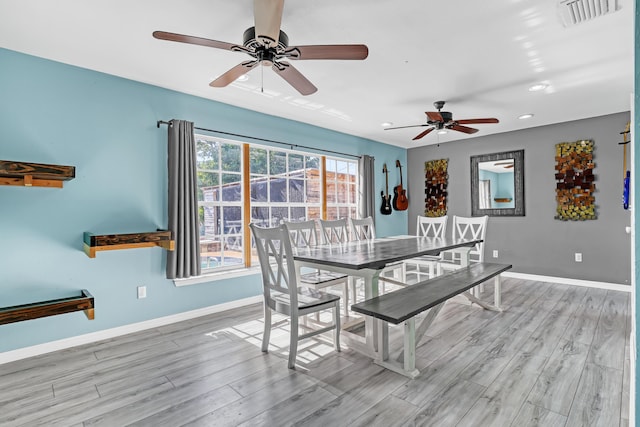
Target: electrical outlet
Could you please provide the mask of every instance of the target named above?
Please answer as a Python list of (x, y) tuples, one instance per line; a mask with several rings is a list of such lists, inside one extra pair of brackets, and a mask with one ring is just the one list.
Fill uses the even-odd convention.
[(147, 295), (146, 286), (138, 286), (137, 289), (137, 293), (138, 299), (146, 298)]
[(575, 262), (582, 262), (582, 253), (575, 253)]
[(498, 258), (499, 254), (498, 256), (498, 250), (493, 250), (493, 258)]

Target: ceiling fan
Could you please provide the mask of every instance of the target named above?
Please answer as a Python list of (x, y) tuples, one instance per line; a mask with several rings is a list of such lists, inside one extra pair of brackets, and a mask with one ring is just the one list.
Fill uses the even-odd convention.
[(203, 38), (161, 31), (153, 31), (153, 37), (159, 39), (211, 47), (236, 52), (243, 52), (251, 56), (252, 60), (245, 61), (232, 68), (211, 82), (210, 87), (225, 87), (258, 65), (269, 66), (279, 75), (299, 92), (303, 95), (309, 95), (316, 92), (317, 88), (291, 64), (282, 59), (299, 60), (330, 59), (343, 60), (362, 60), (368, 57), (368, 47), (362, 44), (338, 45), (321, 45), (289, 46), (288, 36), (280, 29), (283, 10), (284, 0), (254, 0), (254, 18), (255, 26), (246, 30), (243, 35), (243, 44), (241, 45)]
[(440, 111), (444, 107), (445, 101), (437, 101), (433, 103), (438, 112), (425, 112), (428, 119), (426, 124), (407, 126), (385, 128), (385, 130), (419, 127), (430, 127), (413, 138), (413, 140), (418, 140), (436, 129), (440, 130), (449, 129), (469, 134), (478, 133), (478, 129), (473, 128), (463, 125), (468, 124), (476, 124), (499, 123), (499, 120), (495, 118), (487, 118), (469, 119), (453, 120), (452, 112)]

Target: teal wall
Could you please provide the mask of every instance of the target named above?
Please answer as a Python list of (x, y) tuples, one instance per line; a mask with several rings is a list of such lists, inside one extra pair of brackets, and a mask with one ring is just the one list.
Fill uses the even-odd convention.
[[(156, 120), (185, 119), (193, 121), (197, 126), (354, 154), (365, 153), (376, 157), (376, 195), (383, 187), (382, 163), (393, 164), (397, 158), (406, 165), (406, 151), (400, 148), (175, 92), (149, 85), (5, 50), (0, 48), (0, 159), (76, 166), (76, 179), (66, 182), (63, 189), (0, 187), (0, 307), (74, 295), (84, 287), (94, 295), (96, 302), (96, 319), (90, 322), (79, 312), (0, 326), (0, 353), (11, 350), (223, 303), (260, 294), (260, 277), (256, 275), (178, 288), (164, 277), (165, 251), (156, 248), (99, 252), (93, 260), (82, 252), (83, 231), (100, 234), (151, 231), (166, 226), (166, 127), (156, 128)], [(407, 211), (375, 218), (379, 236), (407, 233)], [(138, 285), (147, 285), (148, 298), (139, 300), (135, 297)]]

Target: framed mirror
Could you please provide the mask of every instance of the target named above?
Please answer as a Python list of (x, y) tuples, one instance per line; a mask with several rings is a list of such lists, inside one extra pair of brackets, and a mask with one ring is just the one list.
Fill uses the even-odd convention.
[(471, 156), (471, 190), (472, 216), (525, 216), (524, 199), (524, 150), (512, 151), (475, 156)]

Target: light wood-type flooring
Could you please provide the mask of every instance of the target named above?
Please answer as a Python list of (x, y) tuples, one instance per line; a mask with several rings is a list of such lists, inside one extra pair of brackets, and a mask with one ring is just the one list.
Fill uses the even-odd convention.
[(267, 354), (261, 353), (262, 310), (259, 304), (2, 365), (0, 365), (0, 426), (185, 426), (418, 426), (608, 426), (628, 426), (630, 293), (513, 279), (503, 279), (505, 313), (495, 313), (453, 301), (448, 302), (417, 351), (417, 364), (423, 373), (414, 381), (385, 369), (346, 347), (338, 354), (324, 337), (301, 342), (296, 371), (287, 369), (288, 324), (284, 322), (272, 331), (272, 350)]

